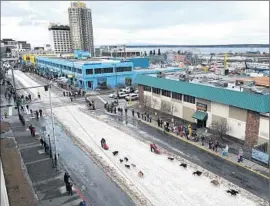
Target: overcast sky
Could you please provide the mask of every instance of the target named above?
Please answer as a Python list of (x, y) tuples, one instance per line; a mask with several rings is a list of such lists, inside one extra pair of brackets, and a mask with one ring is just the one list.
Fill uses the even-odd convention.
[[(130, 2), (126, 1), (120, 2), (109, 2), (87, 1), (87, 7), (92, 9), (92, 13), (95, 45), (114, 44), (211, 44), (269, 43), (269, 1), (260, 2), (258, 1), (250, 2), (178, 2), (170, 2), (166, 1), (160, 2)], [(49, 35), (48, 28), (49, 22), (54, 22), (64, 24), (68, 24), (68, 8), (71, 2), (49, 1), (37, 2), (17, 1), (15, 2), (1, 1), (1, 38), (13, 38), (16, 40), (27, 40), (34, 46), (41, 46), (49, 42)]]

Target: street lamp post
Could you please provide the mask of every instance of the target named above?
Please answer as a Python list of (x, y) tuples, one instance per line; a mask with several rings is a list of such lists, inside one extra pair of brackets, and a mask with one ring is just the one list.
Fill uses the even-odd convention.
[(11, 67), (12, 75), (13, 82), (15, 94), (15, 99), (17, 106), (17, 110), (19, 118), (20, 118), (20, 115), (19, 104), (17, 103), (19, 100), (17, 93), (15, 81), (14, 72), (14, 67), (13, 66)]
[(52, 79), (49, 83), (49, 94), (50, 108), (51, 112), (52, 128), (52, 132), (54, 140), (55, 146), (55, 153), (54, 157), (55, 165), (56, 169), (58, 165), (58, 159), (56, 141), (55, 131), (54, 128), (55, 130), (54, 125), (54, 119), (52, 107), (51, 94), (51, 87), (52, 81), (55, 79)]
[(117, 71), (116, 64), (114, 64), (115, 71), (116, 83), (116, 92), (117, 102), (117, 106), (119, 102), (118, 101), (118, 94), (117, 81)]

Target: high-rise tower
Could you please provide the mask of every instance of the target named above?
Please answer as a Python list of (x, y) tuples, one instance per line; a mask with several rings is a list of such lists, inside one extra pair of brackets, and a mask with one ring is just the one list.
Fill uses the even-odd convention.
[(92, 20), (91, 9), (86, 8), (86, 4), (81, 2), (71, 2), (71, 6), (72, 7), (68, 8), (69, 18), (70, 31), (71, 37), (72, 47), (75, 51), (75, 49), (82, 50), (86, 50), (90, 52), (91, 56), (94, 56), (94, 42), (93, 31)]

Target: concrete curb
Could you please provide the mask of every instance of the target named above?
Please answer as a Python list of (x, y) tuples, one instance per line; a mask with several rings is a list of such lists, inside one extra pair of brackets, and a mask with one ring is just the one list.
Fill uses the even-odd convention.
[[(188, 143), (208, 153), (217, 157), (221, 158), (221, 159), (226, 161), (230, 163), (243, 168), (250, 171), (251, 172), (264, 178), (269, 180), (270, 178), (270, 177), (266, 176), (267, 175), (261, 174), (261, 173), (249, 168), (249, 167), (246, 166), (233, 161), (221, 156), (218, 154), (214, 152), (211, 151), (213, 150), (209, 150), (204, 147), (193, 142), (189, 141), (174, 134), (166, 132), (166, 134), (168, 134), (186, 143)], [(159, 130), (163, 131), (164, 130), (150, 123), (143, 121), (141, 121), (141, 122)]]

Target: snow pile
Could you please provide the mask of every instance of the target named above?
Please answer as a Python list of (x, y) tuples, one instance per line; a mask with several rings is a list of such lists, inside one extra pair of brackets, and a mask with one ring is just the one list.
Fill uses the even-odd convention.
[[(241, 206), (258, 205), (260, 201), (263, 205), (263, 203), (260, 199), (244, 190), (241, 190), (241, 195), (233, 197), (226, 192), (227, 184), (222, 184), (218, 187), (213, 186), (210, 182), (211, 179), (206, 175), (198, 177), (191, 174), (196, 170), (190, 166), (186, 169), (179, 166), (179, 162), (176, 161), (172, 162), (168, 160), (166, 155), (157, 155), (150, 152), (149, 145), (139, 141), (128, 135), (106, 124), (87, 115), (80, 111), (78, 106), (70, 106), (65, 108), (61, 108), (54, 112), (57, 117), (63, 124), (66, 127), (89, 148), (90, 148), (97, 154), (120, 176), (130, 182), (131, 190), (136, 190), (145, 195), (152, 204), (157, 206), (172, 205), (229, 205), (237, 205)], [(120, 164), (119, 159), (125, 156), (129, 158), (129, 164), (136, 164), (136, 168), (126, 169), (124, 163)], [(110, 148), (109, 152), (102, 150), (100, 146), (101, 137), (105, 138)], [(145, 178), (138, 177), (138, 170), (144, 171)], [(119, 151), (119, 157), (113, 156), (111, 152), (115, 150)], [(223, 179), (221, 182), (227, 183)]]

